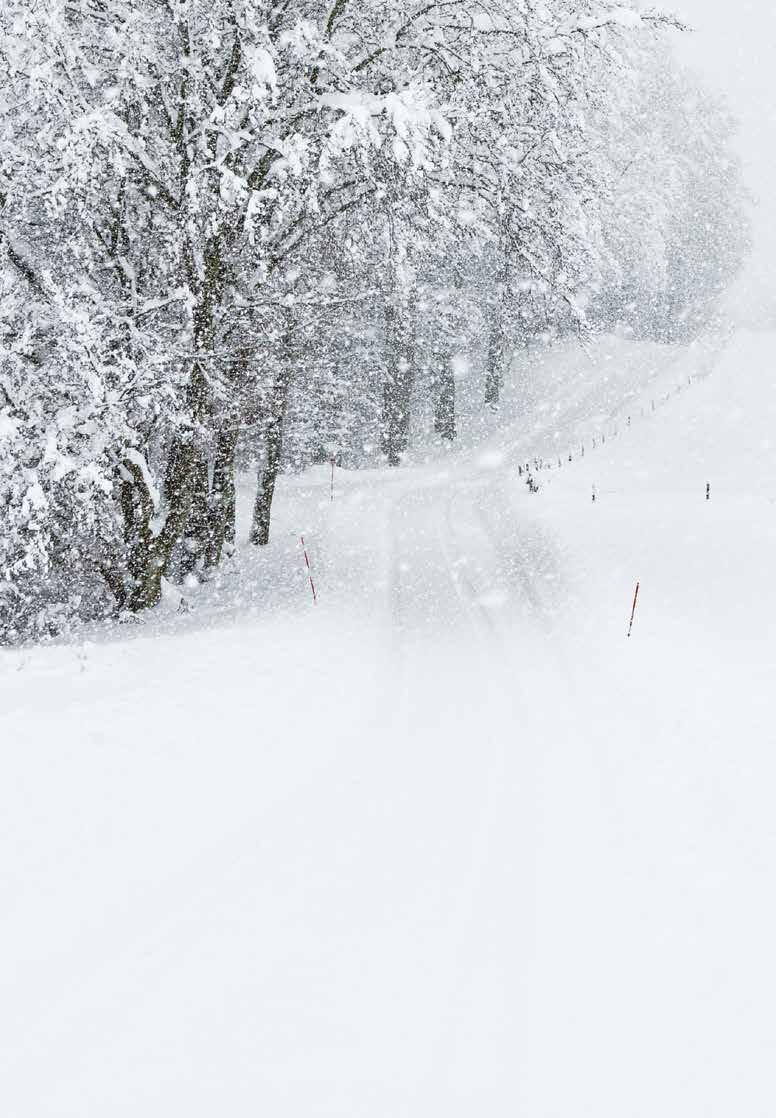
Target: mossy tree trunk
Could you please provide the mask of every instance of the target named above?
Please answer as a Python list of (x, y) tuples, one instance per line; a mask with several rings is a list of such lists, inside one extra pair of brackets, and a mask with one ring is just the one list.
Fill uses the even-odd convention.
[[(129, 552), (129, 577), (123, 605), (137, 611), (155, 606), (161, 598), (161, 580), (174, 558), (180, 574), (218, 561), (225, 541), (234, 536), (234, 456), (237, 434), (230, 426), (214, 432), (212, 393), (209, 378), (209, 367), (218, 318), (229, 276), (229, 259), (240, 227), (223, 226), (207, 236), (203, 244), (184, 232), (183, 268), (185, 281), (193, 298), (192, 332), (194, 351), (185, 406), (187, 415), (169, 451), (164, 490), (165, 519), (158, 532), (153, 525), (154, 505), (141, 471), (126, 462), (121, 501), (125, 524), (125, 542)], [(170, 118), (171, 137), (177, 154), (179, 197), (185, 199), (192, 174), (192, 149), (189, 137), (193, 134), (199, 105), (191, 100), (191, 75), (187, 69), (181, 80), (177, 109)], [(242, 55), (238, 35), (216, 99), (220, 105), (230, 96)], [(189, 23), (182, 11), (177, 26), (185, 56), (190, 54)], [(216, 159), (215, 134), (210, 137), (211, 158)], [(251, 186), (257, 189), (262, 176), (256, 171)], [(210, 485), (211, 455), (213, 459), (213, 490)]]
[(190, 514), (194, 493), (194, 485), (199, 457), (192, 442), (178, 444), (173, 462), (168, 475), (168, 512), (163, 526), (158, 535), (144, 535), (134, 563), (136, 573), (127, 603), (129, 610), (140, 611), (155, 606), (161, 600), (161, 580), (176, 546), (182, 537)]

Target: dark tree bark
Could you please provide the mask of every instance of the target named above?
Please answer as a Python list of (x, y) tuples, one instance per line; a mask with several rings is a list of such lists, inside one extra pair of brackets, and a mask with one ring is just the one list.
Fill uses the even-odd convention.
[(211, 539), (210, 501), (209, 482), (209, 463), (206, 454), (196, 447), (193, 454), (190, 477), (187, 479), (189, 511), (181, 534), (179, 558), (176, 562), (176, 570), (179, 576), (184, 576), (206, 565)]
[(178, 444), (168, 472), (168, 514), (160, 534), (154, 537), (150, 532), (145, 538), (146, 543), (138, 553), (136, 568), (137, 572), (127, 604), (129, 609), (138, 611), (156, 606), (161, 599), (161, 579), (168, 566), (176, 545), (180, 541), (189, 518), (194, 494), (194, 484), (199, 456), (191, 441)]
[(491, 407), (496, 408), (499, 402), (502, 378), (501, 373), (502, 348), (501, 327), (497, 309), (492, 318), (489, 339), (488, 352), (486, 362), (485, 397), (485, 403)]
[(127, 550), (129, 578), (133, 586), (141, 579), (153, 545), (151, 522), (153, 514), (153, 502), (145, 481), (142, 471), (135, 461), (125, 460), (121, 468), (122, 476), (120, 499), (124, 523), (124, 539)]
[(502, 383), (502, 371), (504, 348), (504, 331), (505, 301), (509, 276), (509, 257), (502, 239), (497, 249), (498, 254), (493, 299), (489, 306), (487, 318), (489, 331), (488, 344), (488, 352), (486, 360), (485, 403), (492, 408), (498, 408)]
[[(218, 308), (221, 304), (228, 275), (229, 230), (209, 237), (202, 251), (202, 272), (196, 265), (195, 245), (187, 243), (184, 253), (187, 281), (196, 298), (193, 314), (194, 356), (188, 388), (186, 428), (181, 431), (170, 450), (165, 479), (166, 521), (157, 536), (152, 531), (153, 501), (137, 464), (124, 463), (125, 471), (132, 479), (122, 485), (121, 500), (125, 523), (125, 540), (129, 554), (129, 586), (125, 598), (128, 609), (138, 611), (155, 606), (161, 598), (161, 581), (174, 556), (181, 555), (181, 574), (220, 556), (223, 541), (234, 526), (232, 466), (234, 447), (216, 437), (215, 503), (211, 501), (209, 478), (209, 431), (212, 426), (212, 403), (207, 370)], [(189, 109), (190, 78), (187, 72), (181, 83), (178, 113), (171, 123), (172, 137), (178, 150), (180, 195), (184, 196), (191, 168), (188, 134), (191, 128)], [(240, 59), (240, 46), (236, 41), (222, 89), (222, 97), (228, 97)], [(189, 27), (184, 20), (178, 26), (186, 54), (189, 50)], [(121, 211), (117, 212), (116, 229), (121, 230)], [(114, 235), (113, 256), (116, 251), (118, 234)]]
[(383, 388), (383, 400), (381, 430), (382, 434), (382, 451), (391, 467), (400, 465), (402, 455), (408, 447), (410, 430), (410, 405), (415, 376), (414, 325), (405, 306), (389, 304), (385, 308), (387, 361), (386, 377)]
[(437, 390), (435, 404), (434, 429), (444, 439), (451, 441), (456, 438), (455, 407), (456, 403), (455, 386), (455, 380), (451, 361), (449, 357), (442, 362), (437, 377)]
[(236, 502), (234, 472), (234, 463), (238, 432), (237, 426), (225, 426), (220, 429), (217, 435), (210, 505), (210, 531), (208, 564), (213, 567), (220, 561), (225, 544), (234, 544), (236, 532)]
[(282, 456), (284, 426), (291, 380), (291, 366), (288, 354), (273, 388), (265, 440), (266, 457), (263, 469), (260, 474), (249, 540), (254, 545), (263, 546), (269, 543), (271, 511), (277, 477), (280, 467)]

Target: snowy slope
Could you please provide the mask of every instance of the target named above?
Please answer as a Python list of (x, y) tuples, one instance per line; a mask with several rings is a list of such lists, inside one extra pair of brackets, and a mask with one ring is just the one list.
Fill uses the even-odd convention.
[[(774, 336), (738, 335), (726, 346), (670, 352), (619, 340), (538, 353), (518, 363), (500, 415), (482, 427), (464, 411), (460, 446), (446, 455), (418, 452), (404, 471), (338, 472), (334, 503), (325, 469), (282, 482), (271, 548), (239, 558), (232, 573), (191, 595), (193, 610), (72, 645), (3, 653), (0, 927), (0, 1084), (4, 1113), (16, 1116), (327, 1115), (717, 1116), (773, 1114), (776, 1097), (769, 1066), (773, 1045), (776, 831), (771, 807), (776, 529)], [(312, 606), (298, 536), (306, 535), (320, 599)], [(517, 465), (542, 456), (539, 493), (530, 494)], [(636, 579), (642, 584), (632, 639), (625, 636)]]

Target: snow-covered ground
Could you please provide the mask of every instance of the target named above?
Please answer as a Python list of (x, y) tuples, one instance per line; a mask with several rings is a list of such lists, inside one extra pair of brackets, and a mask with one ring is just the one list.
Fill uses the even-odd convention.
[[(192, 610), (70, 644), (0, 653), (0, 836), (0, 1109), (11, 1118), (318, 1116), (702, 1118), (773, 1115), (776, 979), (775, 720), (776, 336), (748, 334), (676, 351), (613, 339), (541, 353), (517, 363), (500, 415), (482, 427), (464, 413), (460, 445), (450, 453), (420, 454), (403, 471), (337, 472), (334, 502), (324, 468), (282, 482), (270, 549), (240, 555), (229, 574), (192, 594)], [(538, 493), (530, 493), (517, 465), (542, 457)], [(298, 541), (305, 534), (319, 597), (313, 606)], [(641, 586), (632, 638), (626, 636), (635, 582)]]

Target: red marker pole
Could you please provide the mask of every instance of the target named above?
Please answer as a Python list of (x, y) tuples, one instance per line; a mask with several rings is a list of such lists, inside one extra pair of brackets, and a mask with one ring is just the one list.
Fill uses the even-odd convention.
[(303, 536), (299, 536), (303, 550), (309, 580), (314, 604), (317, 604), (317, 597), (314, 582), (312, 576), (308, 555)]
[(636, 610), (637, 602), (639, 591), (640, 584), (641, 583), (637, 582), (634, 596), (632, 610), (628, 632), (627, 636), (630, 638)]

